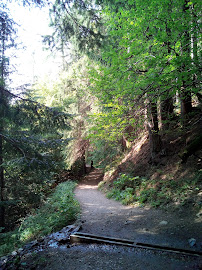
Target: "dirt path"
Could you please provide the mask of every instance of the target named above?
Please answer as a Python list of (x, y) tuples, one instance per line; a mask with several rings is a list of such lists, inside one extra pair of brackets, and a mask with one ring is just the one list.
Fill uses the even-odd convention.
[[(169, 213), (164, 211), (145, 208), (124, 206), (117, 202), (107, 199), (97, 188), (97, 184), (102, 178), (101, 170), (93, 170), (90, 174), (85, 177), (75, 190), (75, 194), (81, 205), (82, 211), (81, 217), (82, 227), (82, 232), (91, 233), (104, 236), (108, 236), (129, 239), (137, 242), (150, 243), (182, 248), (191, 248), (188, 243), (189, 238), (195, 238), (197, 244), (192, 249), (200, 250), (201, 235), (200, 224), (197, 218), (193, 218), (188, 211), (179, 213)], [(22, 257), (20, 264), (16, 267), (3, 268), (3, 270), (23, 270), (27, 269), (38, 270), (126, 270), (192, 270), (198, 270), (202, 269), (202, 262), (200, 257), (188, 256), (183, 255), (144, 249), (140, 249), (111, 245), (84, 244), (74, 245), (69, 245), (69, 243), (65, 243), (53, 248), (43, 248), (38, 252), (29, 252)]]
[[(80, 203), (82, 208), (82, 213), (81, 217), (82, 225), (82, 232), (91, 233), (106, 236), (135, 240), (135, 242), (140, 242), (154, 244), (166, 245), (179, 248), (200, 250), (202, 246), (201, 221), (195, 214), (191, 215), (188, 208), (186, 211), (171, 212), (160, 210), (138, 207), (124, 206), (118, 202), (108, 199), (97, 189), (97, 185), (102, 178), (101, 170), (93, 170), (90, 174), (86, 176), (76, 189), (75, 193), (77, 199)], [(196, 240), (196, 244), (192, 247), (190, 247), (189, 241), (192, 237)]]

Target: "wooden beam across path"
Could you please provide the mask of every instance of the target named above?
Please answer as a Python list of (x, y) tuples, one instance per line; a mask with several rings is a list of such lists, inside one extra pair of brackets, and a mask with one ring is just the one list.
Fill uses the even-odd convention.
[(143, 243), (138, 242), (136, 243), (133, 241), (125, 239), (116, 238), (101, 236), (90, 234), (78, 232), (75, 233), (70, 235), (70, 243), (73, 244), (78, 243), (76, 244), (82, 243), (86, 243), (90, 244), (91, 243), (104, 244), (119, 245), (131, 247), (136, 248), (147, 249), (152, 250), (156, 250), (160, 251), (169, 252), (182, 255), (195, 256), (202, 256), (202, 252), (198, 251), (182, 249), (178, 248), (173, 248), (171, 247), (158, 245)]

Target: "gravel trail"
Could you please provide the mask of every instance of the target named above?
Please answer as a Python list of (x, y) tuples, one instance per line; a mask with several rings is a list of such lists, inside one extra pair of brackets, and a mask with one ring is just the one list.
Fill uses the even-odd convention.
[(193, 238), (196, 240), (196, 244), (190, 248), (197, 250), (201, 249), (202, 240), (201, 229), (202, 229), (200, 219), (195, 216), (191, 216), (188, 211), (168, 211), (156, 209), (151, 209), (147, 207), (131, 206), (125, 206), (120, 203), (110, 199), (107, 199), (103, 193), (98, 190), (98, 183), (102, 178), (102, 174), (100, 170), (94, 170), (82, 180), (75, 191), (76, 198), (80, 202), (82, 210), (81, 220), (82, 224), (82, 232), (100, 235), (127, 239), (145, 243), (164, 245), (177, 248), (190, 249), (189, 239)]
[[(190, 215), (189, 210), (180, 212), (174, 212), (158, 210), (147, 208), (124, 206), (118, 202), (108, 199), (98, 190), (97, 185), (102, 179), (102, 174), (100, 170), (94, 169), (80, 182), (75, 191), (75, 195), (80, 203), (82, 211), (81, 217), (82, 227), (82, 232), (111, 237), (128, 239), (137, 242), (164, 245), (186, 249), (201, 250), (201, 234), (200, 219)], [(54, 248), (46, 248), (36, 253), (32, 252), (25, 254), (17, 268), (13, 267), (6, 268), (6, 270), (23, 270), (27, 269), (38, 270), (125, 270), (198, 270), (202, 269), (202, 262), (201, 257), (191, 256), (153, 250), (125, 247), (114, 245), (88, 244), (75, 244), (71, 245), (67, 243)], [(192, 247), (189, 246), (188, 239), (195, 238), (196, 244)]]

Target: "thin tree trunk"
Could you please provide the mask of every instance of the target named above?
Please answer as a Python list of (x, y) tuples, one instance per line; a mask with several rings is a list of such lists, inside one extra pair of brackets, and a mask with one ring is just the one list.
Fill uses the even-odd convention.
[[(5, 187), (4, 178), (4, 170), (2, 165), (3, 163), (3, 140), (1, 136), (0, 137), (0, 203), (4, 202), (4, 191)], [(5, 207), (2, 205), (0, 205), (0, 227), (6, 228), (5, 227)], [(1, 134), (1, 129), (0, 132)]]
[(192, 57), (193, 63), (195, 70), (195, 72), (193, 76), (193, 87), (195, 92), (196, 90), (196, 94), (199, 102), (202, 103), (201, 98), (201, 94), (199, 93), (200, 89), (200, 66), (198, 54), (198, 49), (199, 51), (198, 44), (198, 38), (199, 32), (197, 24), (198, 24), (198, 20), (199, 20), (197, 12), (195, 9), (195, 5), (193, 3), (192, 5), (192, 44)]
[[(169, 122), (170, 122), (174, 112), (173, 99), (173, 98), (169, 96), (169, 92), (166, 97), (161, 97), (160, 109), (161, 119), (161, 129), (164, 130), (164, 131), (169, 129)], [(167, 50), (168, 56), (171, 52), (171, 30), (166, 23), (166, 31), (168, 40), (167, 41)], [(172, 13), (171, 12), (170, 7), (168, 10), (168, 14)]]
[[(1, 58), (1, 62), (0, 71), (1, 71), (0, 76), (1, 81), (0, 84), (0, 133), (1, 135), (3, 133), (4, 127), (4, 118), (3, 120), (5, 109), (5, 104), (4, 87), (5, 65), (4, 61), (5, 57), (5, 24), (3, 23), (2, 31), (3, 35), (2, 44)], [(0, 135), (0, 203), (3, 203), (4, 202), (4, 198), (5, 184), (4, 177), (3, 158), (3, 137)], [(0, 227), (5, 228), (5, 207), (3, 204), (1, 205), (0, 206)]]
[(158, 119), (157, 103), (155, 102), (151, 102), (151, 115), (153, 128), (154, 132), (158, 133), (159, 132)]
[(173, 99), (172, 97), (168, 97), (167, 99), (162, 99), (161, 102), (160, 106), (161, 116), (161, 127), (162, 125), (161, 129), (164, 130), (164, 131), (169, 129), (169, 125), (171, 120), (172, 120), (172, 117), (174, 112)]
[(151, 118), (152, 122), (152, 127), (148, 127), (149, 134), (150, 146), (151, 160), (155, 160), (154, 159), (159, 152), (161, 151), (162, 145), (161, 138), (159, 134), (158, 116), (157, 103), (155, 102), (151, 102), (150, 105)]
[[(184, 34), (184, 38), (182, 38), (182, 44), (183, 62), (181, 68), (181, 72), (184, 73), (182, 82), (180, 98), (181, 98), (181, 115), (183, 123), (186, 126), (188, 116), (192, 111), (192, 101), (191, 92), (189, 88), (188, 90), (188, 85), (190, 80), (188, 71), (189, 67), (188, 68), (191, 58), (191, 39), (190, 35), (189, 30), (185, 29)], [(188, 23), (190, 23), (188, 19), (187, 11), (189, 10), (188, 2), (189, 1), (185, 0), (183, 7), (184, 18), (184, 22), (185, 28), (186, 28)]]
[(186, 123), (186, 120), (188, 116), (188, 114), (192, 112), (192, 100), (191, 93), (190, 91), (186, 91), (186, 83), (187, 82), (183, 81), (183, 88), (182, 86), (183, 91), (181, 91), (181, 96), (180, 94), (181, 102), (181, 114), (182, 118)]
[[(5, 186), (4, 177), (3, 160), (3, 139), (1, 135), (0, 138), (0, 203), (4, 201), (4, 192)], [(4, 104), (4, 99), (3, 86), (0, 86), (0, 135), (3, 131), (3, 126)], [(5, 207), (2, 205), (0, 205), (0, 227), (4, 227), (5, 229)]]

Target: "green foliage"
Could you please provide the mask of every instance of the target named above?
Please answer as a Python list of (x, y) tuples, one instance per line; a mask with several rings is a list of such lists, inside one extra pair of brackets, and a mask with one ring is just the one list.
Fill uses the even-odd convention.
[(110, 198), (114, 198), (115, 200), (119, 200), (124, 204), (129, 204), (134, 202), (138, 200), (136, 192), (137, 191), (139, 190), (140, 186), (144, 186), (146, 181), (146, 179), (138, 176), (133, 177), (133, 176), (125, 174), (120, 174), (120, 176), (113, 182), (113, 186), (112, 190), (107, 193), (107, 197)]
[(28, 240), (32, 239), (41, 235), (45, 235), (52, 232), (60, 229), (66, 225), (72, 222), (76, 219), (79, 209), (79, 204), (74, 198), (73, 194), (73, 190), (76, 184), (72, 182), (67, 182), (59, 185), (53, 195), (48, 198), (42, 207), (31, 216), (25, 219), (20, 228), (21, 235), (20, 239), (24, 241), (24, 240)]
[(100, 8), (95, 2), (97, 1), (79, 1), (72, 0), (68, 1), (55, 1), (50, 10), (51, 24), (54, 30), (52, 35), (44, 37), (44, 41), (49, 47), (54, 48), (60, 49), (64, 53), (65, 49), (66, 51), (70, 42), (71, 43), (72, 51), (74, 50), (77, 56), (81, 55), (81, 52), (88, 52), (89, 54), (93, 54), (93, 50), (99, 49), (104, 42), (104, 30), (103, 23), (101, 19), (102, 13), (100, 12)]
[(65, 157), (65, 161), (68, 168), (69, 168), (73, 165), (77, 158), (81, 158), (85, 149), (84, 145), (88, 145), (87, 144), (86, 136), (88, 135), (89, 127), (92, 125), (88, 118), (88, 114), (96, 110), (95, 98), (90, 94), (89, 87), (89, 80), (88, 67), (93, 63), (86, 56), (71, 64), (69, 68), (61, 73), (57, 80), (52, 81), (51, 79), (47, 79), (43, 81), (39, 81), (36, 86), (36, 97), (45, 104), (52, 107), (53, 106), (59, 108), (67, 113), (73, 115), (71, 119), (71, 130), (62, 133), (65, 139), (69, 137), (73, 138), (71, 142), (65, 147), (63, 147), (63, 153)]
[(126, 174), (122, 174), (113, 182), (113, 186), (111, 190), (107, 192), (107, 197), (110, 198), (121, 201), (123, 204), (127, 204), (138, 203), (142, 205), (146, 203), (154, 207), (164, 206), (165, 205), (172, 202), (173, 203), (178, 202), (181, 204), (185, 204), (188, 199), (190, 198), (191, 194), (200, 190), (200, 181), (202, 174), (200, 170), (194, 177), (187, 179), (181, 179), (177, 181), (173, 179), (169, 180), (162, 180), (154, 179), (156, 180), (147, 179), (143, 177), (136, 176), (134, 177), (130, 175)]
[(93, 150), (91, 151), (89, 157), (88, 155), (87, 161), (90, 163), (91, 160), (93, 160), (95, 166), (101, 168), (111, 167), (115, 164), (112, 162), (116, 160), (116, 164), (117, 162), (118, 156), (122, 156), (122, 152), (121, 147), (117, 142), (118, 141), (110, 142), (106, 141), (102, 139), (92, 139), (91, 142), (91, 146)]
[[(141, 180), (139, 176), (133, 177), (129, 175), (125, 174), (121, 174), (119, 178), (114, 182), (114, 186), (116, 187), (120, 187), (118, 188), (123, 189), (127, 186), (131, 187), (135, 187), (137, 185), (141, 182)], [(142, 181), (144, 179), (143, 177)]]
[[(32, 92), (25, 88), (20, 95), (11, 93), (8, 80), (10, 71), (9, 58), (9, 50), (15, 46), (15, 41), (16, 25), (11, 18), (8, 17), (9, 12), (6, 8), (6, 0), (5, 6), (0, 4), (0, 95), (0, 172), (0, 179), (1, 201), (20, 201), (14, 208), (5, 205), (6, 228), (11, 228), (19, 218), (25, 215), (33, 206), (38, 207), (44, 197), (44, 193), (48, 190), (48, 181), (53, 181), (55, 174), (64, 168), (64, 160), (62, 154), (62, 150), (69, 143), (69, 138), (63, 138), (63, 131), (70, 129), (69, 123), (70, 115), (61, 111), (61, 108), (49, 107), (37, 102)], [(28, 4), (35, 3), (40, 5), (46, 1), (22, 0), (23, 4)], [(2, 205), (1, 217), (0, 220), (4, 220), (4, 210)], [(18, 217), (15, 216), (18, 212)]]
[[(165, 100), (169, 97), (175, 97), (176, 93), (184, 91), (182, 95), (182, 103), (190, 92), (197, 93), (199, 90), (198, 82), (193, 83), (193, 76), (198, 76), (199, 70), (193, 57), (191, 58), (190, 52), (195, 53), (195, 59), (199, 58), (199, 44), (196, 40), (195, 51), (191, 50), (191, 38), (186, 40), (188, 36), (194, 34), (198, 37), (199, 24), (193, 21), (193, 16), (200, 17), (200, 5), (196, 4), (185, 10), (183, 4), (180, 0), (173, 3), (169, 1), (143, 1), (139, 0), (131, 5), (131, 1), (123, 1), (124, 7), (119, 3), (108, 3), (109, 1), (104, 2), (110, 6), (103, 9), (107, 17), (106, 28), (108, 26), (111, 43), (107, 45), (102, 51), (102, 59), (106, 64), (100, 63), (100, 65), (91, 71), (92, 93), (97, 96), (103, 109), (95, 117), (95, 136), (99, 136), (106, 139), (111, 140), (122, 135), (127, 127), (131, 125), (137, 130), (144, 122), (144, 110), (148, 104), (148, 97), (152, 102), (156, 102), (160, 99)], [(184, 88), (185, 80), (188, 87)], [(116, 12), (112, 12), (114, 6)]]
[(80, 211), (79, 207), (79, 203), (74, 199), (73, 191), (76, 185), (74, 182), (69, 181), (69, 182), (59, 184), (53, 194), (49, 196), (40, 208), (36, 210), (29, 216), (23, 220), (19, 229), (6, 233), (0, 233), (0, 257), (7, 253), (29, 241), (37, 237), (44, 236), (53, 232), (59, 230), (65, 226), (72, 223), (77, 217)]
[[(120, 1), (90, 1), (86, 0), (72, 1), (55, 1), (51, 10), (51, 24), (54, 30), (52, 36), (45, 37), (45, 41), (59, 50), (65, 55), (69, 42), (78, 57), (71, 58), (78, 63), (71, 65), (62, 83), (56, 86), (52, 94), (48, 90), (46, 100), (53, 101), (52, 104), (64, 103), (60, 98), (63, 88), (65, 96), (70, 96), (70, 88), (72, 93), (73, 106), (78, 105), (79, 116), (74, 123), (74, 137), (87, 137), (94, 145), (93, 156), (98, 164), (104, 160), (101, 153), (103, 145), (119, 143), (120, 138), (129, 136), (132, 142), (136, 134), (145, 127), (145, 119), (148, 123), (152, 117), (152, 112), (148, 109), (152, 102), (156, 105), (165, 102), (169, 99), (171, 103), (176, 100), (176, 95), (181, 98), (181, 102), (187, 104), (186, 99), (199, 93), (199, 61), (201, 57), (200, 52), (200, 3), (190, 3), (186, 5), (186, 1), (178, 0), (174, 2), (157, 0), (135, 1), (128, 0)], [(156, 109), (157, 122), (161, 118), (163, 124), (167, 127), (174, 117), (169, 115), (168, 111), (162, 113)], [(96, 102), (97, 108), (84, 115), (81, 103), (84, 99), (88, 105)], [(85, 50), (94, 60), (89, 66), (89, 59), (80, 57)], [(179, 107), (178, 100), (174, 107)], [(79, 132), (78, 127), (83, 122)], [(72, 143), (74, 150), (76, 145)], [(71, 152), (70, 148), (65, 152)], [(128, 132), (128, 128), (133, 131)]]
[[(4, 127), (3, 140), (4, 138), (3, 149), (4, 161), (3, 165), (5, 170), (4, 177), (7, 190), (4, 200), (16, 200), (21, 201), (14, 207), (6, 207), (6, 222), (9, 227), (13, 225), (21, 216), (26, 214), (33, 207), (38, 207), (48, 189), (49, 185), (54, 179), (56, 174), (64, 168), (64, 159), (62, 153), (63, 149), (69, 142), (69, 138), (63, 139), (62, 130), (69, 129), (69, 125), (67, 119), (69, 116), (55, 109), (47, 107), (35, 102), (30, 101), (24, 102), (19, 102), (15, 101), (14, 105), (10, 106), (11, 112), (12, 112), (8, 122)], [(20, 216), (15, 216), (17, 212)]]
[(130, 187), (123, 189), (125, 190), (120, 190), (116, 188), (115, 190), (115, 188), (107, 194), (107, 198), (113, 198), (118, 201), (121, 201), (124, 205), (131, 204), (135, 201), (135, 197), (133, 188), (128, 188)]
[(14, 230), (16, 231), (13, 231), (5, 233), (1, 233), (0, 236), (0, 256), (3, 256), (13, 251), (16, 247), (20, 247), (19, 234), (18, 230)]

